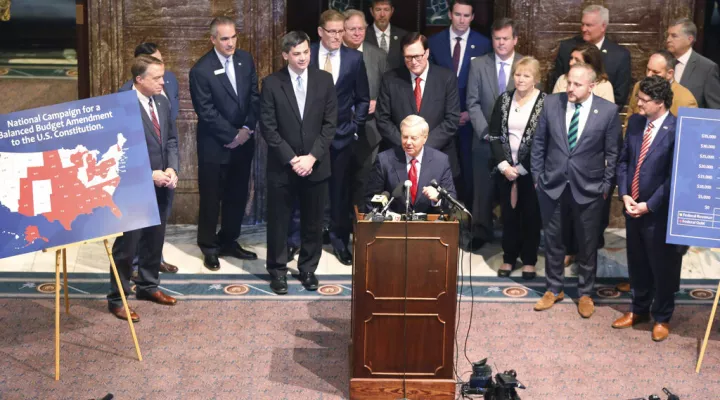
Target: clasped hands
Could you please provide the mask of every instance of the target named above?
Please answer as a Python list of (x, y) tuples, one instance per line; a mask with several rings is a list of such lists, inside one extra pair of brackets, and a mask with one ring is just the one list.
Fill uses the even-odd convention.
[(436, 203), (440, 200), (439, 195), (440, 197), (439, 191), (435, 188), (431, 186), (424, 186), (422, 192), (432, 203)]
[(231, 143), (225, 145), (223, 146), (230, 149), (234, 149), (248, 141), (251, 136), (250, 130), (244, 127), (239, 129), (237, 134)]
[(637, 203), (632, 197), (628, 195), (624, 195), (622, 199), (624, 203), (626, 212), (628, 215), (634, 218), (637, 218), (641, 216), (650, 212), (646, 202)]
[(502, 172), (503, 175), (511, 182), (516, 180), (520, 175), (516, 167), (514, 166), (507, 166)]
[(311, 154), (300, 156), (295, 156), (290, 162), (291, 167), (296, 174), (301, 177), (306, 177), (312, 173), (314, 164), (317, 159)]
[(167, 168), (165, 171), (159, 170), (154, 170), (152, 174), (153, 183), (158, 187), (166, 187), (170, 189), (176, 189), (178, 181), (178, 177), (175, 171), (171, 168)]

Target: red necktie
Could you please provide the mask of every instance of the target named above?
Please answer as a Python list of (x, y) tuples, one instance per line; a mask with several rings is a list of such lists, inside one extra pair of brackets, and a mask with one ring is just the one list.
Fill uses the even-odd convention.
[(161, 135), (160, 126), (157, 118), (153, 108), (153, 101), (151, 97), (149, 100), (149, 108), (153, 125), (156, 134), (161, 141)]
[(417, 111), (419, 112), (421, 107), (422, 100), (422, 96), (421, 83), (422, 79), (418, 76), (415, 80), (416, 84), (415, 86), (414, 93), (416, 104)]
[(414, 157), (411, 161), (411, 165), (408, 174), (408, 178), (412, 183), (410, 190), (411, 199), (411, 203), (414, 204), (416, 198), (418, 186), (418, 177), (416, 165), (418, 160)]
[(631, 189), (631, 196), (636, 202), (639, 197), (639, 183), (640, 169), (643, 163), (650, 146), (651, 133), (654, 126), (650, 122), (644, 133), (643, 139), (640, 152), (632, 182)]
[(457, 75), (459, 69), (460, 61), (461, 46), (460, 43), (462, 39), (461, 37), (456, 37), (456, 41), (453, 52), (453, 61), (454, 71)]

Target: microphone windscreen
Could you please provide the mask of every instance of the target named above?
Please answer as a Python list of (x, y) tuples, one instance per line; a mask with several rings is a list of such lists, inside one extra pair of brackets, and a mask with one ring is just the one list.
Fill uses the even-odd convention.
[(430, 184), (433, 188), (437, 188), (439, 185), (436, 179), (432, 179), (430, 182)]
[(409, 188), (413, 187), (412, 186), (412, 181), (408, 180), (405, 180), (404, 185), (404, 187)]
[(390, 198), (390, 193), (387, 191), (383, 191), (381, 195), (388, 199)]
[(393, 198), (400, 198), (404, 195), (403, 191), (404, 187), (404, 182), (400, 182), (394, 189), (392, 195)]

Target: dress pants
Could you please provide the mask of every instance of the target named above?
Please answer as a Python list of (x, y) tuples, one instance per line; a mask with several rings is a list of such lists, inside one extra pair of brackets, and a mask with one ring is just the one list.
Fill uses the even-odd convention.
[(578, 295), (580, 296), (592, 294), (597, 268), (597, 260), (598, 232), (604, 200), (601, 196), (586, 204), (578, 204), (573, 197), (569, 184), (557, 200), (551, 199), (539, 186), (537, 191), (544, 232), (546, 260), (546, 282), (547, 290), (557, 294), (564, 289), (564, 257), (566, 251), (563, 240), (563, 229), (567, 216), (571, 216), (578, 244), (578, 251), (576, 257), (576, 262), (578, 266)]
[[(169, 220), (170, 214), (171, 214), (172, 206), (174, 198), (174, 190), (169, 190), (167, 191), (168, 197), (168, 202), (166, 216), (166, 220)], [(133, 261), (132, 265), (134, 270), (137, 270), (139, 265), (139, 254), (136, 254), (133, 260)], [(161, 262), (164, 262), (164, 257), (161, 253)]]
[(537, 255), (540, 239), (541, 221), (537, 197), (531, 175), (527, 174), (516, 178), (518, 198), (515, 209), (511, 208), (511, 193), (512, 183), (503, 176), (499, 177), (502, 181), (499, 185), (500, 192), (503, 229), (502, 245), (504, 254), (503, 259), (504, 263), (514, 265), (519, 256), (523, 265), (535, 265), (537, 261)]
[(292, 172), (288, 183), (268, 181), (267, 204), (267, 269), (271, 276), (285, 276), (287, 272), (287, 265), (288, 255), (287, 251), (288, 225), (295, 204), (299, 204), (300, 224), (300, 252), (298, 262), (298, 268), (300, 272), (315, 272), (322, 253), (323, 214), (328, 198), (328, 181), (312, 182), (305, 178), (299, 177)]
[[(252, 136), (246, 143), (233, 150), (229, 164), (224, 164), (204, 162), (198, 164), (198, 182), (200, 199), (197, 243), (204, 254), (216, 254), (222, 249), (233, 245), (240, 235), (242, 220), (244, 216), (248, 199), (250, 172), (255, 145), (255, 141)], [(217, 233), (217, 221), (221, 214), (221, 230)]]
[[(606, 229), (609, 225), (610, 215), (612, 202), (617, 200), (613, 195), (615, 188), (615, 177), (611, 182), (611, 187), (609, 193), (608, 198), (604, 200), (601, 222), (599, 226), (598, 239), (599, 243), (598, 248), (604, 248), (604, 234)], [(566, 249), (566, 255), (576, 255), (578, 250), (577, 238), (574, 231), (574, 226), (572, 218), (568, 218), (565, 223), (564, 228), (564, 242)]]
[(632, 300), (632, 313), (643, 314), (651, 313), (654, 320), (660, 323), (669, 322), (674, 309), (674, 297), (679, 288), (683, 251), (683, 247), (666, 243), (667, 211), (660, 214), (650, 213), (638, 218), (626, 218), (628, 267), (631, 286)]
[[(139, 257), (138, 276), (135, 281), (137, 293), (151, 294), (158, 290), (159, 280), (159, 271), (167, 221), (168, 195), (172, 191), (166, 188), (155, 187), (156, 198), (159, 211), (160, 225), (152, 226), (123, 233), (123, 236), (116, 238), (112, 248), (112, 253), (125, 295), (128, 296), (131, 292), (132, 261), (137, 253)], [(117, 283), (111, 271), (110, 276), (111, 289), (107, 297), (109, 309), (122, 307), (122, 301)]]
[(473, 238), (488, 242), (493, 241), (493, 211), (494, 199), (496, 192), (496, 183), (499, 178), (491, 174), (490, 161), (492, 156), (489, 142), (485, 140), (479, 140), (474, 134), (472, 138), (473, 192), (473, 199), (471, 211), (473, 213), (472, 228), (472, 234)]

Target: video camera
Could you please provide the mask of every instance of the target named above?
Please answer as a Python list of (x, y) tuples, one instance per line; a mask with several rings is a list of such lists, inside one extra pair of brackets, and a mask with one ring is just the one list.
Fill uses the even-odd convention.
[[(662, 388), (663, 392), (668, 396), (666, 400), (680, 400), (680, 398), (676, 395), (672, 393), (669, 389), (665, 388)], [(653, 394), (648, 397), (648, 400), (663, 400), (658, 396)], [(645, 398), (636, 398), (634, 399), (630, 399), (633, 400), (645, 400)]]
[(461, 390), (464, 395), (483, 395), (483, 400), (521, 400), (515, 389), (517, 388), (524, 389), (527, 388), (516, 379), (516, 373), (513, 369), (502, 373), (497, 373), (493, 382), (492, 369), (487, 363), (487, 358), (480, 361), (472, 364), (473, 372), (468, 383), (463, 384)]

